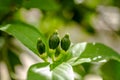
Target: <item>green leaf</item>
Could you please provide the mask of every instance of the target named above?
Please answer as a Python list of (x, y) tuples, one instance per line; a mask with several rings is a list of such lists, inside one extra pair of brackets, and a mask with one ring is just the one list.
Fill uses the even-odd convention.
[(27, 80), (51, 80), (52, 75), (51, 74), (49, 67), (49, 63), (43, 62), (45, 63), (38, 63), (33, 65), (29, 68), (27, 76)]
[(68, 60), (69, 63), (73, 65), (75, 65), (86, 62), (105, 62), (110, 59), (114, 59), (120, 61), (120, 55), (112, 49), (108, 47), (103, 44), (99, 43), (88, 43), (84, 42), (86, 43), (79, 43), (75, 45), (70, 48), (69, 53), (71, 56), (68, 58), (71, 60)]
[(101, 74), (103, 78), (103, 80), (120, 80), (120, 62), (119, 62), (115, 60), (111, 60), (109, 61), (102, 66), (101, 69)]
[(23, 7), (28, 8), (38, 8), (44, 10), (57, 10), (59, 8), (58, 4), (56, 4), (54, 0), (25, 0), (23, 4)]
[(45, 45), (46, 44), (44, 36), (34, 27), (24, 23), (18, 22), (17, 23), (9, 24), (0, 28), (0, 30), (4, 31), (13, 36), (19, 40), (27, 47), (31, 50), (36, 54), (38, 54), (37, 48), (36, 47), (38, 38), (39, 38), (44, 41)]
[(53, 70), (53, 74), (52, 72), (53, 79), (51, 80), (74, 80), (74, 76), (72, 66), (67, 63), (63, 63), (61, 64), (54, 69)]
[[(40, 63), (33, 65), (29, 68), (27, 78), (27, 80), (74, 80), (73, 69), (72, 71), (72, 66), (67, 63), (63, 63), (61, 64), (51, 71), (50, 72), (50, 68), (49, 63)], [(68, 74), (69, 72), (69, 76)]]

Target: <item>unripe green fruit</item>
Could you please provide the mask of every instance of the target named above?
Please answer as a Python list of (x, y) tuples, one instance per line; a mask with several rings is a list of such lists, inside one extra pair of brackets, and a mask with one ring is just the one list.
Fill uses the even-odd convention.
[(41, 55), (42, 54), (45, 52), (45, 44), (41, 41), (43, 40), (38, 39), (37, 46), (38, 51)]
[(62, 38), (61, 43), (61, 48), (66, 51), (67, 51), (70, 46), (71, 40), (70, 42), (69, 35), (67, 34)]
[(52, 49), (56, 49), (58, 46), (60, 42), (60, 40), (58, 36), (58, 34), (59, 33), (55, 32), (50, 36), (49, 41), (49, 48)]

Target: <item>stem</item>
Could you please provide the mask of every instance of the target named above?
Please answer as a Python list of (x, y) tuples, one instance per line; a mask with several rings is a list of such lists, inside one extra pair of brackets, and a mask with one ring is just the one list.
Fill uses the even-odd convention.
[(49, 53), (51, 58), (54, 63), (55, 60), (55, 50), (51, 49), (50, 48)]
[(48, 62), (47, 55), (47, 53), (44, 53), (41, 55), (38, 56), (46, 62)]
[(55, 57), (54, 53), (52, 53), (52, 58), (51, 56), (53, 63), (55, 61)]
[(66, 52), (62, 50), (61, 50), (60, 54), (57, 58), (56, 60), (59, 61), (59, 60), (63, 60), (63, 59), (66, 54)]

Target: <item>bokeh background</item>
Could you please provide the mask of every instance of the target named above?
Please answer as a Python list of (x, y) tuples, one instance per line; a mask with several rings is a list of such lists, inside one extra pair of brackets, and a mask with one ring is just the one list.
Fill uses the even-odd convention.
[[(47, 37), (51, 34), (56, 30), (58, 30), (60, 37), (63, 37), (64, 34), (69, 33), (72, 43), (87, 42), (99, 42), (104, 44), (110, 47), (116, 51), (116, 52), (120, 53), (120, 0), (0, 0), (0, 25), (3, 25), (11, 23), (13, 21), (21, 21), (25, 23), (29, 24), (39, 29), (39, 31), (45, 35)], [(30, 66), (31, 65), (41, 61), (40, 59), (29, 50), (17, 40), (14, 38), (10, 38), (9, 43), (10, 49), (8, 55), (9, 67), (7, 63), (6, 65), (5, 59), (6, 60), (4, 55), (0, 52), (0, 80), (25, 80), (26, 78), (27, 71)], [(101, 76), (100, 76), (96, 74), (90, 70), (88, 71), (89, 75), (84, 76), (84, 80), (102, 80)], [(5, 41), (4, 38), (5, 33), (0, 31), (0, 51), (3, 49)], [(11, 70), (8, 68), (11, 67)], [(96, 69), (96, 67), (93, 68)]]

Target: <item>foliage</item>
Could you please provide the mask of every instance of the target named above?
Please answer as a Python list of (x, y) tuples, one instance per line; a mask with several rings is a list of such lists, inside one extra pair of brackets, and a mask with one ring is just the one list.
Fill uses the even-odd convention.
[[(36, 64), (30, 67), (30, 69), (28, 71), (28, 80), (32, 80), (34, 79), (36, 80), (43, 79), (47, 78), (52, 80), (53, 79), (73, 80), (74, 79), (72, 66), (75, 66), (82, 63), (87, 62), (105, 62), (111, 59), (112, 59), (116, 60), (120, 62), (120, 55), (116, 52), (110, 48), (102, 44), (98, 43), (88, 43), (84, 42), (86, 43), (79, 43), (71, 46), (67, 52), (63, 51), (61, 51), (60, 59), (59, 56), (57, 57), (56, 61), (53, 61), (51, 65), (51, 63), (47, 63), (45, 62)], [(38, 54), (37, 49), (36, 47), (38, 38), (40, 38), (45, 42), (47, 41), (39, 31), (35, 28), (31, 26), (28, 27), (28, 25), (22, 23), (18, 25), (18, 23), (15, 23), (13, 24), (1, 27), (0, 30), (7, 32), (9, 34), (14, 36), (18, 39), (26, 46), (32, 51), (36, 54)], [(69, 77), (67, 74), (67, 73), (71, 73)], [(13, 26), (17, 25), (17, 27), (16, 28)], [(31, 31), (31, 34), (27, 32), (30, 31)], [(43, 73), (43, 72), (45, 69), (45, 73)], [(21, 34), (24, 33), (24, 35)], [(48, 46), (48, 44), (45, 45)], [(57, 65), (54, 64), (58, 63), (57, 64)], [(48, 72), (46, 72), (47, 69)], [(47, 62), (49, 62), (48, 60)], [(25, 30), (22, 30), (23, 29)]]
[[(69, 45), (66, 50), (65, 45), (61, 45), (57, 44), (57, 48), (56, 46), (55, 49), (50, 49), (49, 46), (49, 41), (47, 37), (51, 35), (48, 35), (55, 30), (54, 29), (60, 27), (62, 24), (71, 22), (73, 21), (85, 27), (81, 27), (84, 29), (89, 33), (95, 34), (95, 31), (90, 21), (93, 17), (93, 15), (97, 15), (97, 13), (96, 9), (97, 5), (101, 3), (101, 4), (117, 6), (118, 8), (120, 7), (118, 4), (120, 0), (116, 0), (118, 3), (114, 3), (116, 2), (114, 0), (106, 1), (106, 3), (100, 0), (96, 0), (90, 1), (89, 0), (85, 1), (81, 4), (77, 4), (72, 0), (43, 0), (45, 1), (39, 0), (0, 0), (0, 37), (1, 41), (0, 52), (0, 61), (4, 61), (7, 65), (11, 79), (15, 79), (16, 78), (12, 75), (15, 74), (15, 66), (18, 64), (22, 65), (19, 59), (19, 54), (17, 54), (14, 47), (13, 46), (12, 39), (16, 38), (17, 39), (36, 55), (43, 59), (44, 61), (45, 62), (40, 62), (31, 66), (30, 67), (27, 74), (27, 80), (41, 80), (39, 79), (46, 80), (66, 80), (83, 79), (85, 75), (89, 73), (86, 68), (84, 64), (91, 63), (89, 64), (96, 63), (94, 64), (98, 63), (101, 64), (99, 69), (100, 71), (99, 75), (101, 75), (102, 76), (104, 80), (119, 80), (120, 70), (119, 71), (120, 63), (120, 56), (117, 52), (105, 45), (101, 43), (94, 42), (90, 43), (86, 42), (80, 43), (75, 44), (71, 42), (67, 44)], [(38, 29), (34, 26), (27, 23), (20, 19), (20, 16), (16, 18), (15, 16), (18, 14), (21, 8), (25, 8), (28, 9), (32, 8), (36, 8), (40, 9), (45, 16), (43, 18), (42, 23), (38, 26), (42, 26), (42, 28)], [(39, 52), (37, 46), (38, 39), (40, 39), (45, 45), (45, 51), (43, 54), (39, 54)], [(45, 30), (46, 24), (49, 25), (48, 30), (45, 34), (46, 35), (43, 34)], [(80, 76), (78, 77), (75, 76), (75, 73)], [(61, 39), (61, 42), (65, 42), (66, 40), (62, 41)], [(65, 50), (62, 50), (64, 46)], [(89, 68), (88, 65), (87, 68)], [(19, 48), (18, 51), (20, 50)], [(57, 27), (56, 26), (57, 23)]]

